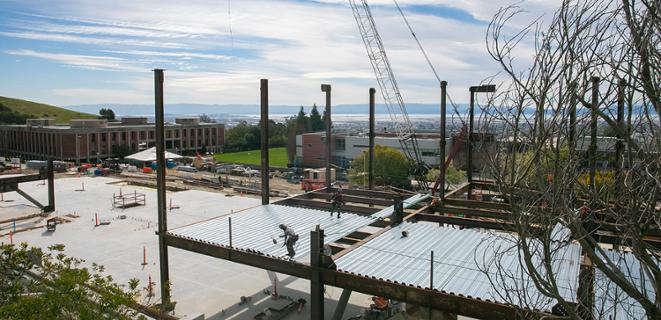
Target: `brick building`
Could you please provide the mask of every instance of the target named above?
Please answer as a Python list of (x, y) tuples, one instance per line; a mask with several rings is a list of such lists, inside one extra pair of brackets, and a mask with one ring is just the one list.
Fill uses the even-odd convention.
[[(24, 159), (45, 159), (51, 157), (57, 160), (84, 161), (91, 161), (116, 156), (113, 152), (113, 146), (127, 148), (132, 153), (155, 145), (155, 123), (148, 123), (147, 117), (125, 117), (119, 122), (107, 122), (106, 120), (92, 119), (71, 120), (68, 125), (56, 125), (52, 119), (29, 119), (25, 125), (6, 125), (0, 126), (0, 156), (9, 156), (20, 157)], [(166, 150), (173, 152), (183, 154), (206, 150), (210, 152), (222, 152), (224, 141), (224, 124), (210, 123), (201, 123), (199, 118), (177, 118), (174, 123), (165, 123), (165, 130)]]
[[(324, 132), (300, 134), (296, 136), (296, 157), (295, 161), (299, 166), (312, 167), (320, 167), (325, 166), (325, 150), (326, 136)], [(331, 139), (332, 163), (345, 168), (349, 166), (351, 161), (368, 149), (369, 145), (369, 139), (367, 135), (355, 135), (333, 134)], [(420, 149), (423, 161), (429, 165), (435, 167), (440, 164), (440, 134), (426, 133), (417, 134), (418, 145)], [(402, 147), (396, 135), (387, 133), (378, 133), (375, 137), (375, 145), (380, 145), (394, 148), (398, 150), (402, 151)], [(450, 150), (451, 144), (451, 140), (447, 138), (446, 151), (446, 155)]]

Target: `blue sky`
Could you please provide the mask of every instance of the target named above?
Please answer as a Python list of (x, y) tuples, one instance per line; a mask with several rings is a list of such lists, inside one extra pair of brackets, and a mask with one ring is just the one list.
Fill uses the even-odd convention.
[[(61, 0), (56, 1), (0, 0), (0, 87), (0, 95), (15, 97), (60, 105), (115, 103), (152, 103), (153, 97), (152, 68), (166, 68), (166, 102), (222, 104), (256, 104), (259, 99), (259, 78), (270, 78), (271, 102), (275, 104), (310, 104), (324, 100), (319, 88), (320, 82), (333, 84), (333, 103), (361, 103), (366, 100), (367, 90), (376, 84), (350, 8), (345, 0), (306, 1), (218, 0), (162, 1), (151, 0), (133, 1)], [(450, 82), (450, 92), (457, 101), (467, 101), (467, 87), (497, 73), (498, 68), (485, 51), (484, 34), (488, 22), (498, 8), (512, 3), (507, 1), (447, 0), (399, 0), (408, 18), (442, 77)], [(438, 101), (438, 85), (391, 0), (369, 1), (405, 101), (428, 103)], [(536, 0), (523, 3), (532, 16), (547, 12), (557, 1)]]

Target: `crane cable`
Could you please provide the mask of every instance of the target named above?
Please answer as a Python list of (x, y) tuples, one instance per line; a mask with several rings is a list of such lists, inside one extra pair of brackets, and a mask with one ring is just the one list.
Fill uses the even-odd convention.
[[(399, 12), (408, 28), (411, 34), (415, 40), (425, 59), (435, 76), (439, 84), (442, 82), (436, 70), (429, 57), (424, 49), (422, 45), (407, 19), (403, 11), (396, 0), (393, 0), (394, 3)], [(464, 127), (466, 124), (462, 117), (459, 113), (456, 104), (452, 100), (448, 94), (446, 94), (448, 99), (454, 110), (454, 112), (458, 117)]]
[(396, 0), (393, 0), (393, 1), (401, 15), (408, 28), (416, 42), (418, 46), (422, 52), (428, 64), (432, 70), (440, 85), (441, 81), (441, 80), (425, 50), (424, 49), (412, 28), (404, 14), (401, 8)]
[(233, 32), (232, 28), (231, 13), (231, 0), (228, 0), (227, 2), (228, 16), (228, 20), (229, 30), (231, 41), (231, 46), (233, 50), (234, 45)]

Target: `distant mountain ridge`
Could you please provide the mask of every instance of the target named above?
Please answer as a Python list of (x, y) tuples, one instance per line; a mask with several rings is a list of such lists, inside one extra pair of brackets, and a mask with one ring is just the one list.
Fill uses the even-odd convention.
[[(202, 114), (215, 115), (222, 114), (243, 115), (260, 114), (260, 106), (249, 104), (226, 104), (222, 105), (206, 104), (174, 103), (176, 104), (165, 104), (165, 113), (173, 115), (181, 115)], [(143, 115), (147, 116), (155, 114), (153, 105), (137, 104), (95, 104), (93, 105), (80, 105), (68, 106), (67, 108), (78, 112), (97, 113), (100, 108), (111, 108), (117, 116)], [(405, 105), (409, 114), (427, 114), (434, 115), (439, 114), (440, 108), (439, 104), (413, 103)], [(338, 114), (368, 114), (368, 104), (341, 104), (332, 106), (333, 113)], [(300, 105), (271, 105), (269, 108), (269, 113), (274, 114), (289, 114), (294, 115), (300, 110)], [(386, 106), (378, 104), (375, 109), (376, 114), (388, 114)], [(459, 113), (464, 113), (467, 109), (467, 105), (459, 105)], [(313, 105), (304, 105), (305, 112), (309, 113)], [(324, 106), (318, 105), (320, 112), (324, 110)], [(447, 112), (452, 112), (449, 108)]]

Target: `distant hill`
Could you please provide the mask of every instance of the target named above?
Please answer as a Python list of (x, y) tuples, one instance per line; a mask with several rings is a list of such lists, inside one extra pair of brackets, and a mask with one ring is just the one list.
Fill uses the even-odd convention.
[(94, 115), (70, 110), (50, 105), (33, 102), (19, 99), (4, 97), (0, 96), (0, 105), (4, 106), (4, 108), (0, 107), (0, 123), (24, 124), (26, 118), (54, 118), (57, 124), (62, 124), (68, 123), (70, 119), (87, 119), (98, 118)]

